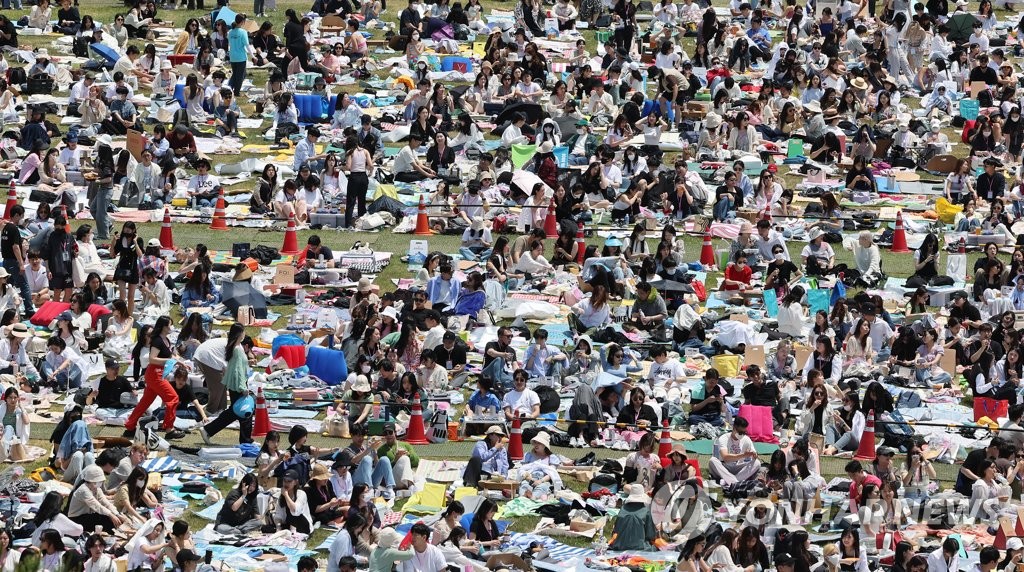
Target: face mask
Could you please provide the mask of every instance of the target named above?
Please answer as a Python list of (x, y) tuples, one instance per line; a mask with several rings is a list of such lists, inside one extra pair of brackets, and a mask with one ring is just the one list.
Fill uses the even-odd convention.
[(626, 155), (626, 159), (630, 161), (631, 161), (635, 160), (636, 156), (631, 154), (630, 155)]
[(851, 411), (852, 409), (852, 405), (843, 405), (843, 409), (846, 411)]
[(784, 261), (785, 257), (783, 253), (776, 253), (773, 258), (777, 261)]
[(524, 58), (525, 61), (530, 61), (532, 58), (532, 56), (530, 55), (525, 55)]
[(580, 128), (579, 128), (575, 131), (580, 135), (584, 135), (585, 131), (584, 129)]
[(361, 366), (361, 371), (364, 373), (369, 373), (370, 369), (371, 369), (370, 366), (364, 365), (365, 366)]
[(367, 502), (368, 504), (371, 499), (371, 497), (369, 493), (364, 493), (362, 497), (362, 501), (365, 505)]
[(836, 566), (839, 564), (840, 558), (838, 554), (832, 554), (825, 558), (826, 562), (831, 566)]
[(909, 128), (906, 126), (900, 126), (899, 130), (901, 131), (899, 132), (907, 132)]
[(991, 136), (992, 132), (990, 131), (984, 131), (983, 133), (985, 137)]
[(146, 483), (145, 479), (140, 479), (138, 480), (137, 481), (137, 486), (140, 487), (144, 487)]
[(1013, 121), (1017, 121), (1019, 120), (1021, 116), (1018, 114), (1013, 114), (1012, 116), (1011, 114), (1011, 119), (1015, 120)]

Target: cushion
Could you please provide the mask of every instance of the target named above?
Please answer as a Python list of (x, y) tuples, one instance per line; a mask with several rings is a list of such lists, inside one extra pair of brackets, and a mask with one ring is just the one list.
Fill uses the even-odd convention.
[(47, 327), (55, 320), (60, 313), (71, 308), (70, 303), (60, 302), (50, 300), (37, 309), (30, 320), (30, 323), (36, 326)]
[(279, 357), (284, 359), (288, 366), (293, 369), (304, 366), (306, 362), (305, 346), (281, 346), (278, 350), (274, 357), (277, 358)]
[(341, 350), (331, 349), (318, 346), (310, 346), (306, 358), (306, 364), (311, 374), (322, 380), (329, 386), (334, 386), (339, 384), (348, 377), (348, 370), (345, 355)]
[[(304, 123), (321, 121), (324, 111), (322, 101), (322, 96), (310, 94), (295, 94), (293, 100), (298, 114), (298, 118), (300, 122)], [(326, 112), (328, 119), (332, 116), (335, 109), (337, 97), (333, 95), (330, 99)]]
[(99, 321), (103, 316), (113, 313), (110, 309), (105, 306), (97, 304), (93, 304), (86, 310), (92, 318), (92, 328), (95, 329), (99, 323)]
[(752, 441), (766, 443), (779, 443), (773, 432), (773, 421), (771, 408), (766, 406), (757, 406), (743, 404), (740, 408), (738, 416), (744, 418), (749, 422), (748, 435)]

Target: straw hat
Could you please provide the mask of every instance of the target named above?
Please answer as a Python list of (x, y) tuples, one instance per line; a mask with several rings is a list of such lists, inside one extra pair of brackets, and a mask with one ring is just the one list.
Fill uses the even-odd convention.
[(15, 337), (22, 338), (29, 338), (34, 335), (32, 331), (28, 328), (26, 324), (19, 322), (11, 325), (8, 329), (8, 333)]
[(678, 443), (673, 445), (672, 449), (667, 456), (670, 457), (673, 455), (679, 455), (683, 460), (687, 460), (686, 450), (682, 444), (678, 444)]
[(541, 431), (531, 440), (531, 444), (540, 444), (544, 446), (546, 450), (549, 454), (551, 453), (550, 442), (550, 435), (546, 432)]
[(47, 49), (45, 48), (39, 48), (36, 52), (36, 58), (39, 59), (49, 59), (49, 54)]
[(0, 278), (8, 278), (10, 275), (8, 271), (4, 268), (0, 267)]
[(551, 153), (553, 150), (553, 145), (551, 141), (545, 140), (540, 146), (538, 150), (539, 153)]
[(650, 498), (645, 491), (643, 485), (639, 484), (628, 484), (625, 488), (628, 494), (627, 498), (625, 500), (624, 504), (633, 503), (649, 504)]
[(310, 480), (327, 480), (329, 477), (329, 471), (327, 467), (322, 464), (317, 463), (313, 465), (313, 467), (310, 476)]
[(472, 221), (471, 228), (474, 231), (480, 231), (484, 229), (484, 221), (480, 218), (476, 218)]
[(818, 114), (822, 113), (822, 109), (820, 106), (819, 102), (815, 101), (811, 101), (802, 107), (807, 111), (813, 113)]
[(754, 229), (752, 224), (748, 221), (744, 220), (740, 226), (739, 233), (742, 234), (746, 233), (747, 234), (752, 234)]
[(503, 437), (505, 436), (505, 431), (503, 427), (499, 425), (492, 425), (486, 430), (485, 435), (496, 434)]
[(706, 117), (705, 122), (707, 129), (716, 129), (721, 126), (722, 122), (722, 118), (718, 114), (714, 113), (709, 113)]
[(868, 86), (867, 82), (863, 78), (857, 77), (850, 81), (852, 88), (859, 90), (867, 90)]

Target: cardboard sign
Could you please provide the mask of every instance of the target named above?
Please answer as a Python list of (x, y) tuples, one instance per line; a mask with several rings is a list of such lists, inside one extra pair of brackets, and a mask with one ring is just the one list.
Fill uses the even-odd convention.
[(987, 84), (983, 81), (974, 81), (970, 83), (970, 87), (971, 99), (977, 100), (978, 96), (981, 92), (986, 91), (988, 88)]
[(127, 132), (127, 140), (126, 147), (131, 154), (137, 161), (141, 161), (141, 153), (145, 148), (148, 141), (148, 138), (141, 132), (130, 129)]
[(295, 267), (289, 264), (282, 263), (277, 265), (273, 284), (295, 284), (295, 279), (296, 271)]
[(766, 359), (764, 345), (747, 346), (744, 356), (744, 366), (756, 365), (763, 370), (765, 369)]

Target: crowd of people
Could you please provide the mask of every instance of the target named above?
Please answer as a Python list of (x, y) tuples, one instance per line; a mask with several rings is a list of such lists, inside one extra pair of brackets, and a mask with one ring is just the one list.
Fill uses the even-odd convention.
[[(1024, 248), (1013, 225), (1024, 215), (1023, 186), (1014, 180), (1024, 138), (1015, 49), (1005, 35), (1024, 31), (1010, 11), (994, 13), (992, 2), (841, 1), (833, 4), (620, 0), (516, 0), (513, 15), (493, 17), (478, 0), (387, 5), (381, 0), (317, 0), (306, 15), (288, 8), (279, 40), (274, 1), (255, 0), (251, 17), (221, 0), (209, 15), (168, 24), (177, 2), (134, 2), (111, 22), (95, 22), (88, 2), (40, 0), (20, 19), (0, 13), (0, 112), (16, 152), (0, 164), (30, 196), (6, 211), (0, 237), (1, 458), (21, 462), (30, 454), (35, 395), (68, 392), (70, 401), (49, 438), (49, 473), (69, 488), (46, 494), (24, 527), (0, 530), (0, 569), (113, 571), (120, 555), (129, 571), (206, 567), (187, 521), (160, 518), (171, 492), (144, 468), (152, 453), (189, 436), (259, 449), (254, 465), (224, 497), (212, 530), (225, 537), (336, 527), (326, 558), (327, 571), (484, 569), (489, 556), (511, 550), (495, 501), (486, 498), (471, 512), (458, 500), (411, 528), (407, 547), (381, 512), (418, 489), (422, 450), (399, 439), (414, 411), (445, 413), (435, 396), (462, 391), (461, 422), (473, 445), (460, 475), (466, 487), (507, 478), (513, 496), (551, 505), (571, 494), (563, 470), (594, 463), (593, 455), (569, 458), (572, 448), (622, 450), (621, 465), (604, 465), (622, 496), (607, 549), (671, 552), (677, 571), (867, 572), (888, 535), (895, 572), (953, 572), (967, 567), (956, 539), (900, 536), (950, 498), (968, 502), (970, 522), (993, 523), (1017, 511), (1024, 465), (1024, 353), (1016, 312), (1024, 311)], [(423, 196), (430, 230), (459, 237), (455, 253), (431, 246), (410, 287), (391, 291), (350, 270), (346, 318), (303, 338), (304, 352), (340, 350), (348, 376), (334, 380), (342, 405), (328, 422), (352, 437), (331, 447), (314, 447), (304, 425), (254, 438), (252, 394), (264, 351), (234, 314), (226, 331), (211, 329), (211, 313), (241, 288), (263, 291), (259, 267), (216, 265), (204, 243), (170, 254), (130, 220), (115, 226), (116, 209), (213, 208), (225, 189), (217, 168), (198, 148), (204, 137), (238, 144), (255, 135), (289, 158), (262, 161), (246, 206), (250, 215), (314, 224), (320, 213), (341, 212), (349, 229), (368, 213), (367, 198), (383, 183)], [(861, 227), (848, 210), (892, 190), (883, 164), (932, 169), (934, 159), (949, 163), (937, 194), (953, 212), (945, 233), (984, 234), (967, 284), (955, 290), (942, 234), (915, 225), (914, 253), (882, 257), (876, 226)], [(1004, 430), (965, 455), (953, 483), (940, 481), (933, 463), (950, 462), (950, 435), (914, 431), (924, 398), (956, 407), (965, 395), (984, 410), (975, 420)], [(501, 325), (475, 343), (462, 334), (488, 324), (508, 292), (545, 293), (554, 283), (569, 327)], [(810, 524), (828, 488), (822, 458), (856, 456), (844, 465), (847, 507), (824, 523), (839, 539), (813, 545), (805, 529), (781, 535), (765, 516), (786, 506), (798, 525)], [(689, 509), (700, 526), (680, 537), (663, 490), (700, 498), (714, 481), (730, 499), (755, 498), (741, 524), (716, 529), (711, 505)], [(296, 260), (296, 282), (344, 266), (324, 233), (310, 235)], [(25, 68), (11, 63), (25, 29), (68, 36), (79, 68), (37, 46)], [(132, 446), (97, 449), (87, 423), (99, 411), (118, 411)], [(731, 238), (715, 275), (683, 238), (710, 225)], [(978, 537), (978, 571), (1019, 567), (1024, 545), (1014, 537), (1001, 552)], [(383, 84), (394, 102), (383, 116), (346, 87), (349, 77)], [(660, 433), (665, 425), (712, 443), (705, 463), (678, 442), (659, 456)], [(836, 178), (813, 193), (783, 176), (783, 157)], [(296, 106), (300, 74), (314, 74), (309, 93), (324, 98), (323, 113), (309, 121)], [(456, 83), (439, 64), (475, 42), (482, 45)], [(69, 104), (56, 112), (28, 97), (66, 88)], [(369, 43), (390, 22), (390, 68)], [(526, 452), (521, 461), (508, 454), (513, 425), (522, 430)], [(119, 150), (130, 129), (147, 135), (143, 150)], [(599, 240), (579, 241), (580, 227), (606, 223)], [(327, 16), (341, 17), (344, 35), (325, 34)], [(953, 127), (969, 151), (951, 157)], [(299, 572), (319, 570), (316, 558), (295, 561)], [(968, 119), (964, 100), (978, 102), (978, 115)], [(258, 134), (242, 120), (265, 118)], [(882, 288), (892, 275), (904, 291)], [(762, 457), (762, 442), (780, 445)]]

